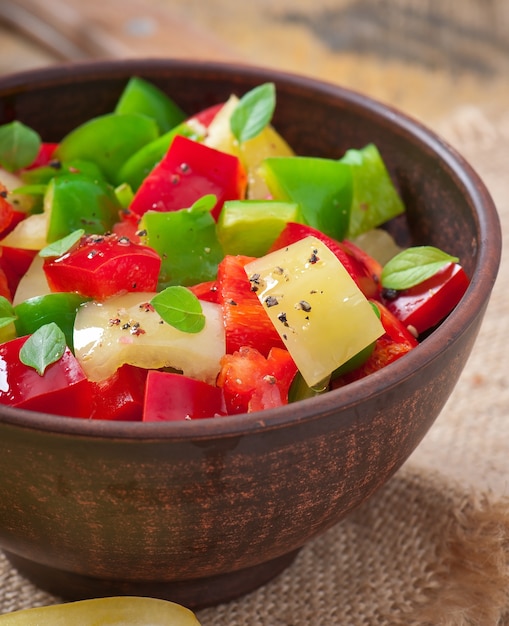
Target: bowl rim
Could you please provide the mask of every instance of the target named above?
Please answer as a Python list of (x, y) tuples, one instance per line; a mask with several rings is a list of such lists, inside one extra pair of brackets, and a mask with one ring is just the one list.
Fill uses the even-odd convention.
[(494, 202), (485, 184), (466, 159), (435, 132), (410, 115), (374, 98), (338, 84), (288, 71), (235, 62), (161, 58), (81, 61), (22, 71), (0, 77), (0, 98), (37, 87), (79, 82), (84, 79), (105, 79), (109, 77), (164, 70), (175, 73), (203, 72), (234, 80), (239, 74), (259, 82), (271, 81), (289, 88), (319, 92), (326, 97), (386, 119), (395, 131), (434, 154), (450, 176), (463, 191), (473, 209), (479, 236), (478, 254), (470, 284), (461, 301), (445, 321), (415, 349), (391, 365), (360, 380), (320, 396), (277, 408), (254, 413), (190, 421), (154, 422), (128, 422), (74, 418), (30, 411), (7, 406), (1, 407), (0, 422), (26, 429), (90, 438), (142, 440), (199, 440), (241, 436), (249, 433), (270, 430), (315, 420), (338, 411), (345, 410), (394, 388), (410, 376), (414, 369), (426, 366), (439, 357), (441, 350), (453, 343), (474, 323), (480, 312), (478, 302), (488, 302), (500, 264), (502, 241), (500, 221)]

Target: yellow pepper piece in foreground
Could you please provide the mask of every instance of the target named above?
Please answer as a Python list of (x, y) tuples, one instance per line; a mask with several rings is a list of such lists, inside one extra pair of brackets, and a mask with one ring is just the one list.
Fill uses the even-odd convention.
[(73, 625), (88, 626), (201, 626), (192, 611), (178, 604), (160, 599), (130, 596), (124, 597), (111, 597), (85, 600), (42, 607), (25, 609), (6, 614), (0, 616), (0, 626), (69, 626)]

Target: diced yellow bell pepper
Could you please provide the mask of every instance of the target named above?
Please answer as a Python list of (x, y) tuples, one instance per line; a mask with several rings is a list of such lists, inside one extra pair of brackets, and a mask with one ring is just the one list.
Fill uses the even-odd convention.
[(247, 197), (251, 199), (262, 200), (270, 198), (270, 192), (259, 169), (265, 158), (280, 156), (294, 156), (293, 150), (279, 133), (269, 124), (256, 136), (239, 145), (230, 128), (230, 118), (238, 102), (238, 98), (232, 95), (213, 120), (208, 130), (208, 134), (204, 142), (208, 146), (237, 156), (241, 161), (246, 171), (248, 180)]
[(220, 369), (220, 360), (225, 351), (225, 334), (221, 306), (208, 302), (201, 302), (206, 321), (205, 328), (198, 333), (184, 332), (165, 323), (150, 304), (150, 300), (156, 294), (135, 292), (110, 298), (103, 302), (91, 301), (80, 307), (75, 320), (74, 337), (75, 354), (89, 380), (97, 382), (107, 379), (122, 365), (127, 363), (141, 368), (154, 369), (169, 367), (182, 371), (186, 375), (213, 385)]
[(384, 328), (373, 308), (339, 260), (327, 246), (315, 237), (307, 237), (295, 243), (250, 262), (244, 267), (251, 284), (309, 387), (313, 387), (325, 380), (336, 369), (369, 345), (384, 333)]

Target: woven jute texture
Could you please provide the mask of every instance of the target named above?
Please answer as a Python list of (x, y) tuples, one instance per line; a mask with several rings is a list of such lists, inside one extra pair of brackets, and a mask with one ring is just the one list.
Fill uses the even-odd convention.
[[(454, 393), (427, 436), (403, 468), (379, 493), (339, 524), (304, 547), (293, 564), (276, 579), (251, 594), (233, 602), (198, 612), (202, 626), (383, 626), (494, 626), (509, 624), (509, 507), (507, 500), (509, 468), (509, 388), (507, 381), (507, 338), (509, 334), (509, 262), (504, 255), (500, 274), (479, 338)], [(491, 191), (500, 212), (505, 239), (509, 230), (509, 110), (460, 106), (438, 124), (437, 130), (471, 162)], [(0, 613), (59, 601), (33, 587), (0, 558)]]

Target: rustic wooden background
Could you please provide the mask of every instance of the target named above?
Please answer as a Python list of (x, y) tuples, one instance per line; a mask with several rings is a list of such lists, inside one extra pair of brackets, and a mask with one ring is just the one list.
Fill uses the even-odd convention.
[(72, 59), (153, 56), (185, 57), (243, 61), (254, 64), (277, 67), (341, 83), (398, 106), (434, 124), (457, 105), (486, 106), (488, 113), (506, 111), (509, 101), (509, 2), (505, 0), (333, 0), (252, 0), (248, 2), (232, 0), (46, 0), (1, 0), (0, 5), (0, 74)]

